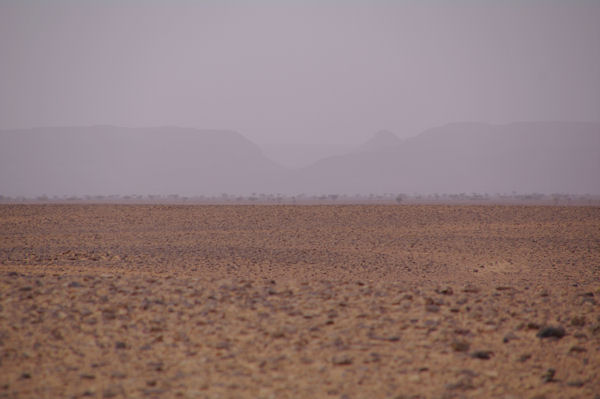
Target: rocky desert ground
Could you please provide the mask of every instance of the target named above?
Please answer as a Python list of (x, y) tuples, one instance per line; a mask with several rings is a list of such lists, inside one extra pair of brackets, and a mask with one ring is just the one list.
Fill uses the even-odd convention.
[(4, 205), (0, 207), (0, 398), (408, 398), (600, 398), (600, 207), (395, 205), (383, 206), (332, 206)]

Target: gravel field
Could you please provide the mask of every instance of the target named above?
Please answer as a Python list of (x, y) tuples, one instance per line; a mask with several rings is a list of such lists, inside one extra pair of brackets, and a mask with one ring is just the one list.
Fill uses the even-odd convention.
[(0, 205), (0, 398), (397, 398), (600, 398), (600, 207), (392, 205), (296, 206), (268, 205)]

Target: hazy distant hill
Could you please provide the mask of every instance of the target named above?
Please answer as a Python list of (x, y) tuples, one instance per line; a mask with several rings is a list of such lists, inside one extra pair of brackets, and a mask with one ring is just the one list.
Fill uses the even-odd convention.
[(403, 142), (393, 133), (385, 130), (381, 130), (374, 134), (368, 141), (364, 143), (358, 148), (357, 152), (367, 152), (388, 151), (393, 150)]
[(273, 179), (280, 180), (284, 169), (264, 157), (257, 146), (239, 134), (231, 131), (201, 130), (169, 127), (132, 129), (108, 126), (92, 127), (42, 128), (8, 131), (0, 131), (0, 194), (14, 196), (18, 195), (33, 196), (44, 194), (50, 195), (171, 194), (189, 195), (231, 193), (249, 193), (269, 190)]
[(141, 194), (218, 195), (222, 193), (248, 195), (252, 193), (316, 194), (449, 193), (541, 193), (600, 194), (600, 124), (533, 122), (497, 126), (477, 123), (456, 123), (428, 130), (413, 138), (401, 140), (390, 132), (380, 132), (356, 150), (344, 155), (323, 159), (306, 168), (288, 170), (267, 159), (256, 145), (237, 133), (228, 131), (185, 129), (172, 127), (135, 129), (106, 126), (58, 128), (0, 131), (0, 195), (8, 196)]
[(396, 140), (387, 133), (379, 134), (354, 153), (324, 159), (311, 166), (295, 172), (293, 184), (288, 186), (289, 190), (310, 193), (462, 193), (489, 193), (534, 192), (547, 193), (600, 194), (600, 124), (556, 122), (533, 122), (502, 125), (493, 125), (477, 123), (456, 123), (428, 130), (413, 138), (401, 141)]

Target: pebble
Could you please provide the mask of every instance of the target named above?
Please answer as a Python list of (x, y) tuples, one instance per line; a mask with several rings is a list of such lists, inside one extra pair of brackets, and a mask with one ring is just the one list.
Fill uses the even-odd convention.
[(550, 368), (542, 375), (542, 379), (544, 383), (554, 382), (555, 381), (554, 377), (556, 372), (556, 370), (552, 368)]
[(480, 289), (474, 285), (468, 284), (463, 288), (463, 292), (466, 293), (479, 293), (480, 291)]
[(457, 352), (465, 352), (469, 350), (470, 346), (470, 345), (468, 342), (464, 341), (456, 340), (458, 341), (453, 341), (451, 345), (452, 349)]
[(542, 339), (545, 338), (557, 338), (559, 339), (565, 336), (565, 330), (563, 327), (557, 326), (558, 327), (552, 326), (541, 327), (536, 336)]
[(444, 295), (453, 295), (453, 289), (450, 287), (447, 287), (440, 289), (439, 288), (435, 291), (438, 293)]
[(440, 307), (437, 305), (432, 304), (430, 305), (426, 305), (425, 309), (427, 310), (425, 311), (436, 313), (440, 311)]
[(477, 350), (479, 351), (475, 351), (470, 354), (471, 357), (477, 359), (486, 360), (490, 359), (493, 354), (493, 352), (491, 351), (481, 350)]
[(335, 365), (349, 365), (353, 363), (353, 358), (346, 354), (341, 354), (339, 355), (334, 355), (332, 359), (332, 363)]
[(507, 343), (513, 340), (518, 340), (519, 338), (517, 335), (512, 332), (511, 332), (507, 334), (503, 337), (503, 342), (506, 343)]
[(574, 345), (576, 346), (572, 346), (569, 350), (570, 353), (582, 353), (587, 351), (587, 349), (583, 347)]

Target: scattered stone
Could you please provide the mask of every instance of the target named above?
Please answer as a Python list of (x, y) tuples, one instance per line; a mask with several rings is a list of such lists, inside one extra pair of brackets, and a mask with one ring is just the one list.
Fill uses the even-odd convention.
[(436, 291), (438, 294), (447, 295), (453, 295), (453, 289), (450, 287), (446, 287), (441, 289), (440, 288), (436, 289)]
[(475, 389), (475, 387), (473, 383), (471, 378), (467, 376), (464, 376), (454, 383), (446, 385), (446, 389), (451, 390), (470, 390)]
[(472, 352), (470, 355), (472, 358), (484, 360), (489, 360), (493, 354), (493, 352), (491, 351), (482, 350), (479, 350)]
[(164, 371), (164, 366), (163, 362), (149, 362), (148, 365), (152, 370), (160, 372)]
[(542, 379), (544, 383), (548, 383), (557, 381), (554, 378), (556, 371), (555, 369), (551, 368), (550, 368), (542, 375)]
[(565, 330), (563, 327), (557, 326), (545, 326), (547, 327), (540, 328), (540, 329), (536, 335), (538, 337), (542, 339), (545, 338), (555, 338), (559, 339), (565, 336)]
[(222, 341), (218, 343), (217, 343), (215, 347), (217, 349), (226, 350), (230, 348), (230, 343), (226, 341)]
[(586, 320), (584, 316), (574, 316), (571, 320), (571, 325), (579, 327), (584, 326), (586, 322)]
[(480, 289), (474, 285), (468, 284), (463, 288), (463, 292), (466, 293), (479, 293), (480, 291)]
[(114, 388), (107, 388), (107, 389), (103, 391), (103, 398), (111, 398), (117, 396), (118, 393), (117, 392)]
[(503, 339), (503, 343), (507, 343), (513, 340), (518, 340), (519, 338), (517, 335), (512, 332), (510, 332), (504, 336)]
[(456, 340), (451, 343), (451, 345), (452, 349), (457, 352), (465, 352), (469, 350), (470, 346), (470, 344), (468, 342), (459, 340)]
[(541, 328), (541, 325), (537, 323), (533, 322), (529, 322), (527, 325), (527, 327), (528, 329), (537, 330)]
[(433, 304), (429, 304), (431, 305), (426, 305), (425, 308), (427, 312), (431, 312), (436, 313), (440, 311), (440, 306)]
[(80, 375), (80, 378), (85, 379), (93, 379), (97, 378), (94, 376), (96, 375), (90, 374), (85, 373)]
[(587, 349), (583, 347), (574, 345), (576, 346), (572, 346), (569, 350), (570, 353), (580, 353), (587, 352)]
[(335, 365), (349, 365), (353, 363), (353, 358), (346, 354), (337, 354), (339, 355), (334, 355), (332, 359), (332, 363)]
[(580, 380), (572, 380), (567, 382), (567, 385), (573, 387), (582, 387), (585, 383), (584, 381)]
[(25, 372), (21, 374), (21, 379), (30, 379), (32, 378), (30, 373), (26, 372)]
[(74, 281), (68, 284), (69, 289), (70, 288), (79, 288), (84, 287), (79, 282), (75, 281)]
[(121, 341), (117, 341), (115, 344), (115, 349), (126, 349), (127, 347), (126, 343)]

